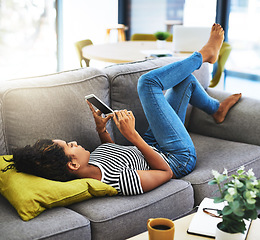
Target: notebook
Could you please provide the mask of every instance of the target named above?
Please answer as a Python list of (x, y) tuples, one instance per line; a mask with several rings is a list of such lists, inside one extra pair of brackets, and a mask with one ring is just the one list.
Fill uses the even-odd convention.
[(173, 27), (173, 46), (174, 52), (190, 52), (199, 51), (202, 47), (208, 41), (210, 34), (211, 28), (207, 27), (191, 27), (179, 25), (177, 25)]
[[(199, 206), (198, 210), (193, 217), (190, 223), (189, 227), (187, 231), (190, 235), (191, 234), (210, 237), (211, 238), (215, 238), (215, 235), (217, 224), (223, 220), (220, 218), (213, 217), (203, 212), (203, 208), (211, 208), (220, 210), (224, 208), (224, 203), (214, 203), (214, 200), (209, 198), (204, 198), (200, 205)], [(252, 221), (246, 221), (247, 233), (246, 231), (245, 238), (246, 238), (251, 222)]]

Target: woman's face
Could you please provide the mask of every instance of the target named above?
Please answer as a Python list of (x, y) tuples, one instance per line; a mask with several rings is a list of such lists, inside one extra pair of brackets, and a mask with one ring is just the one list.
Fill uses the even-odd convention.
[(57, 140), (53, 140), (54, 143), (56, 143), (64, 149), (65, 154), (73, 159), (76, 159), (81, 166), (87, 165), (89, 160), (90, 154), (90, 152), (84, 149), (82, 146), (78, 145), (76, 141), (66, 143), (65, 141), (56, 139)]

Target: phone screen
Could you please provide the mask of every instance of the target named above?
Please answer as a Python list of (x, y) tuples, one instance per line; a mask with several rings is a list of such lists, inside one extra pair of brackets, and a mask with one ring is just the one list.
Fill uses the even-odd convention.
[(105, 114), (109, 114), (113, 113), (113, 110), (109, 107), (97, 97), (93, 94), (89, 95), (84, 98), (87, 100), (103, 113)]

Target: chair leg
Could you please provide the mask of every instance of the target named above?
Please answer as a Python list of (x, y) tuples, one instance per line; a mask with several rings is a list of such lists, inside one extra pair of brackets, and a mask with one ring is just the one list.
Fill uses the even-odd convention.
[(86, 67), (89, 67), (90, 59), (84, 59), (85, 63), (86, 63)]
[(125, 35), (124, 29), (118, 29), (118, 41), (125, 41), (126, 40)]
[(111, 29), (106, 29), (106, 42), (109, 42), (110, 37), (110, 33)]
[(106, 41), (109, 42), (110, 40), (110, 36), (111, 30), (116, 30), (118, 35), (118, 40), (119, 42), (126, 41), (125, 31), (126, 30), (122, 28), (118, 28), (116, 29), (106, 29)]

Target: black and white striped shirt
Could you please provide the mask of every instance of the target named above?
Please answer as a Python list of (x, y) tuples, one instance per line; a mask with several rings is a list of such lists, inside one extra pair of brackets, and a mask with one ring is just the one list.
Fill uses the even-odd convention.
[(139, 176), (137, 173), (137, 170), (149, 170), (150, 168), (144, 157), (140, 151), (134, 146), (123, 146), (111, 143), (107, 143), (99, 146), (90, 154), (90, 158), (89, 163), (96, 166), (100, 168), (102, 175), (101, 181), (113, 187), (117, 190), (120, 195), (135, 195), (143, 193)]

